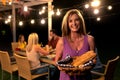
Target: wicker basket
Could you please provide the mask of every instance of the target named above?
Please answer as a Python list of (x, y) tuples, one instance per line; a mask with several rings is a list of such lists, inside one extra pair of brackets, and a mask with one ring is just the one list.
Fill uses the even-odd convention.
[(61, 68), (61, 70), (65, 71), (67, 74), (72, 75), (80, 75), (84, 74), (85, 70), (85, 67), (90, 66), (94, 65), (93, 64), (93, 60), (96, 56), (96, 52), (95, 54), (94, 51), (89, 51), (83, 54), (83, 55), (72, 57), (72, 61), (70, 58), (68, 60), (70, 61), (66, 61), (68, 62), (64, 64), (60, 64), (58, 63), (59, 68)]

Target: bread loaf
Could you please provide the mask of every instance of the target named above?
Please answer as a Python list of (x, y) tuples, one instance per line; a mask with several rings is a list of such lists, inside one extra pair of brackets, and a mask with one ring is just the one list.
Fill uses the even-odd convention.
[(94, 52), (95, 51), (89, 51), (81, 55), (76, 57), (76, 60), (75, 58), (71, 64), (74, 66), (78, 66), (83, 64), (87, 62), (97, 56), (96, 55)]

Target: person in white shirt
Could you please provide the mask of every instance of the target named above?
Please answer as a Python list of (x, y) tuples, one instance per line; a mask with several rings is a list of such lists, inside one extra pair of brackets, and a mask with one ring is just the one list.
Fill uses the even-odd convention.
[[(27, 57), (30, 62), (31, 66), (31, 73), (34, 74), (39, 74), (43, 73), (48, 72), (49, 67), (48, 69), (49, 66), (50, 68), (50, 75), (51, 73), (50, 77), (53, 77), (55, 75), (56, 67), (52, 65), (48, 65), (50, 64), (40, 62), (40, 56), (43, 55), (48, 55), (49, 53), (49, 52), (43, 49), (39, 44), (39, 38), (37, 33), (31, 33), (28, 38), (28, 43), (26, 47), (26, 51)], [(44, 67), (40, 68), (42, 67), (40, 66), (46, 66)]]

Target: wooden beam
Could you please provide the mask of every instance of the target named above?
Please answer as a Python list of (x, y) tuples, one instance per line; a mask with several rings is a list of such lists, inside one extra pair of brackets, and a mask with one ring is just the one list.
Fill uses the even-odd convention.
[[(52, 0), (25, 0), (17, 2), (12, 2), (17, 5), (16, 6), (15, 8), (20, 8), (21, 5), (32, 6), (34, 6), (47, 3), (50, 2), (54, 1)], [(4, 6), (1, 1), (1, 0), (0, 1), (0, 11), (12, 10), (12, 5), (8, 5), (8, 4)]]

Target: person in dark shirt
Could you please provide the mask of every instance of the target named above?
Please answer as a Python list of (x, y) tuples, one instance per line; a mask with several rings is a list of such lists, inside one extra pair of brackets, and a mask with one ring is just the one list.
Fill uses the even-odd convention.
[(51, 29), (53, 30), (50, 30), (50, 38), (48, 42), (48, 46), (51, 47), (53, 48), (51, 49), (55, 49), (56, 47), (56, 45), (60, 37), (60, 36), (57, 35), (55, 29)]

